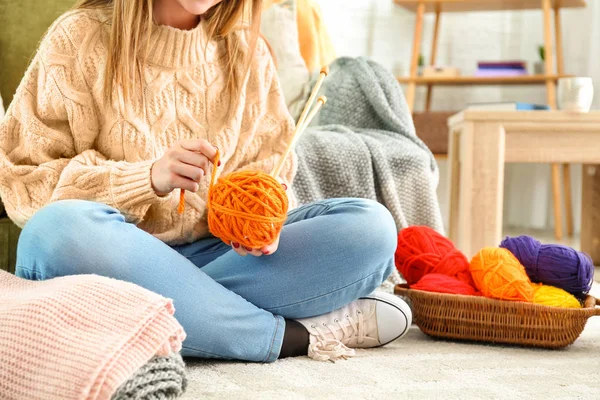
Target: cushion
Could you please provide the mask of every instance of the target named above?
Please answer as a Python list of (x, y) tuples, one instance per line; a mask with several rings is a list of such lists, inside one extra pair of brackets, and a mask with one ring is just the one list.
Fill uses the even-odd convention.
[(278, 74), (286, 103), (289, 106), (301, 95), (303, 86), (309, 79), (309, 72), (300, 52), (296, 19), (296, 5), (295, 0), (287, 0), (272, 5), (263, 12), (261, 26), (261, 33), (268, 42), (273, 52), (277, 65)]
[(328, 65), (336, 58), (335, 51), (321, 14), (321, 10), (318, 4), (315, 0), (296, 0), (298, 28), (300, 43), (300, 50), (303, 57), (310, 72), (319, 71), (322, 66)]

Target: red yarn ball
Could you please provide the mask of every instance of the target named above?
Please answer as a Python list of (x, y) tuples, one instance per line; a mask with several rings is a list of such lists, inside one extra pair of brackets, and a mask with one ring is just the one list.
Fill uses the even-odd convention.
[(416, 283), (424, 276), (431, 273), (438, 273), (451, 276), (469, 285), (474, 286), (469, 269), (469, 262), (464, 254), (457, 249), (451, 241), (434, 230), (425, 226), (413, 226), (401, 230), (398, 235), (398, 245), (395, 255), (395, 263), (398, 270), (410, 286)]
[(415, 284), (410, 287), (412, 289), (422, 290), (431, 292), (466, 295), (480, 295), (473, 286), (470, 285), (453, 277), (447, 275), (436, 273), (432, 273), (424, 276)]

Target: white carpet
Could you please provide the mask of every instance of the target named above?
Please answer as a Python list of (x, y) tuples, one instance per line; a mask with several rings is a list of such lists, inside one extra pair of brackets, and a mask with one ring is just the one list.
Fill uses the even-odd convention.
[(505, 346), (494, 346), (433, 340), (422, 333), (415, 325), (405, 337), (383, 348), (359, 351), (356, 358), (336, 363), (316, 362), (305, 357), (278, 361), (273, 364), (257, 364), (205, 361), (188, 363), (190, 384), (184, 399), (216, 398), (222, 399), (365, 399), (403, 398), (408, 399), (600, 399), (600, 317), (591, 317), (580, 338), (571, 346), (563, 350), (542, 350)]

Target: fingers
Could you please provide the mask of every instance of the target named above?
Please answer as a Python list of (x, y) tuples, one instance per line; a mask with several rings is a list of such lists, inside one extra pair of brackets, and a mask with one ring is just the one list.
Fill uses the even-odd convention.
[(245, 256), (248, 254), (244, 248), (244, 247), (239, 244), (240, 243), (232, 242), (231, 245), (234, 251), (241, 256)]
[(180, 188), (184, 190), (187, 190), (191, 192), (197, 192), (199, 188), (199, 183), (192, 180), (176, 174), (173, 174), (171, 181), (174, 188)]
[(209, 161), (208, 157), (203, 154), (197, 153), (192, 152), (184, 149), (174, 151), (173, 155), (175, 159), (189, 165), (201, 168), (206, 172), (209, 167)]
[(274, 243), (264, 247), (260, 249), (253, 249), (243, 246), (236, 242), (232, 242), (231, 245), (235, 252), (242, 256), (251, 255), (256, 257), (260, 257), (266, 255), (272, 254), (276, 251), (278, 247), (279, 239), (277, 239)]
[(184, 178), (186, 178), (195, 182), (199, 182), (205, 175), (205, 170), (194, 166), (179, 162), (173, 165), (171, 169), (174, 173)]
[(187, 140), (182, 140), (178, 142), (181, 147), (186, 150), (196, 153), (200, 153), (207, 157), (213, 163), (216, 155), (217, 149), (211, 144), (207, 141), (203, 139), (189, 139)]
[(247, 247), (243, 246), (242, 246), (248, 254), (253, 255), (251, 256), (259, 257), (263, 255), (263, 253), (258, 249), (251, 249)]
[(278, 248), (279, 242), (279, 235), (276, 240), (272, 243), (268, 245), (262, 247), (260, 250), (263, 255), (270, 255), (276, 252)]
[(279, 235), (274, 242), (259, 249), (251, 249), (241, 245), (236, 242), (232, 242), (231, 245), (235, 252), (242, 256), (250, 255), (258, 257), (265, 255), (270, 255), (276, 252), (278, 248), (279, 242)]
[(152, 187), (159, 196), (165, 195), (177, 188), (193, 192), (197, 192), (199, 187), (199, 181), (211, 172), (210, 163), (213, 161), (217, 151), (215, 147), (205, 140), (201, 139), (196, 139), (192, 140), (182, 140), (172, 147), (157, 161), (153, 165), (151, 171), (151, 177)]

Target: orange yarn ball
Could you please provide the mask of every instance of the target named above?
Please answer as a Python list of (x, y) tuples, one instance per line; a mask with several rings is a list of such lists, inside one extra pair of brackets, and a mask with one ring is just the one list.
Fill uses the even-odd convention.
[(258, 249), (275, 241), (279, 234), (287, 217), (288, 205), (288, 197), (281, 183), (268, 174), (255, 171), (241, 171), (222, 177), (210, 187), (208, 195), (208, 224), (211, 234), (221, 239), (228, 245), (233, 241), (251, 249)]
[(531, 282), (525, 271), (525, 269), (511, 252), (505, 249), (499, 248), (484, 248), (474, 256), (470, 263), (470, 272), (477, 288), (484, 296), (498, 299), (533, 302), (534, 293)]

